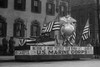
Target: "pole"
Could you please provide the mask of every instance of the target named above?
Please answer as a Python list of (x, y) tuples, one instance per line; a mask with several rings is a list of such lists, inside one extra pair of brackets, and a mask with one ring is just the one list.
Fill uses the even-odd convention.
[[(100, 25), (99, 20), (100, 22), (99, 17), (99, 0), (95, 0), (97, 1), (97, 17), (98, 23), (98, 27), (99, 39), (100, 37), (100, 28), (99, 27)], [(99, 41), (100, 43), (100, 40)]]
[(71, 0), (68, 0), (68, 14), (71, 15)]

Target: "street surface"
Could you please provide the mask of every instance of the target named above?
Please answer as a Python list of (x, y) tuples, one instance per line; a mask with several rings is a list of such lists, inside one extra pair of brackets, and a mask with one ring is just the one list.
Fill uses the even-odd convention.
[[(14, 60), (14, 57), (9, 57), (7, 60), (7, 57), (2, 58), (4, 57), (0, 57), (0, 61), (1, 59), (0, 63), (0, 67), (100, 67), (100, 59), (85, 59), (77, 60), (73, 60), (59, 61), (50, 61), (36, 62), (23, 62), (19, 61), (19, 62)], [(5, 61), (5, 59), (6, 59), (6, 60)]]

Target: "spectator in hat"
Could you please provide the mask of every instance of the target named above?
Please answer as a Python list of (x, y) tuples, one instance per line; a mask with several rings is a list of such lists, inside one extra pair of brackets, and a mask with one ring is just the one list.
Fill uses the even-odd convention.
[(3, 50), (4, 51), (3, 54), (7, 54), (8, 45), (8, 41), (6, 37), (5, 36), (2, 40)]
[(9, 44), (9, 51), (12, 56), (14, 53), (14, 46), (15, 42), (13, 37), (10, 37)]

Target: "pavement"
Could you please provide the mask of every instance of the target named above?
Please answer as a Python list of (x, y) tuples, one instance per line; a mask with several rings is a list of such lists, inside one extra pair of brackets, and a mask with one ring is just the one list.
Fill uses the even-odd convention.
[(48, 61), (44, 62), (19, 62), (15, 61), (15, 60), (14, 56), (0, 56), (0, 67), (100, 67), (100, 59), (87, 59), (77, 60), (73, 60), (59, 61), (50, 61), (46, 62)]
[(67, 61), (53, 61), (51, 62), (52, 61), (48, 62), (18, 62), (14, 61), (6, 62), (0, 62), (0, 67), (100, 67), (100, 60), (96, 59), (87, 59), (89, 60), (85, 59), (87, 60), (75, 60), (77, 61), (73, 60), (74, 61), (70, 60), (72, 61), (65, 60)]
[(0, 56), (0, 61), (5, 61), (14, 60), (15, 59), (14, 56)]
[[(5, 61), (10, 61), (15, 60), (15, 57), (13, 56), (0, 56), (0, 62)], [(98, 56), (93, 59), (100, 59), (100, 56)], [(89, 58), (83, 58), (86, 60), (87, 59), (91, 59)]]

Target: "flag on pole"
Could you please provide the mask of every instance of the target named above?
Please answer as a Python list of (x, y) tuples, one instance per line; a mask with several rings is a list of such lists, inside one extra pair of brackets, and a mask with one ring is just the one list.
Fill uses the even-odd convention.
[(90, 36), (90, 30), (89, 26), (90, 28), (89, 23), (89, 19), (87, 19), (87, 21), (82, 34), (82, 40), (85, 40), (89, 38)]
[(52, 31), (59, 30), (60, 29), (60, 25), (58, 21), (58, 17), (57, 15), (56, 19), (55, 19), (52, 21), (48, 23), (46, 23), (46, 16), (44, 22), (42, 29), (42, 33), (51, 32)]
[(59, 14), (58, 14), (55, 19), (54, 22), (52, 29), (53, 31), (58, 30), (60, 30), (59, 18)]
[(60, 22), (52, 21), (48, 23), (45, 28), (43, 26), (44, 30), (44, 34), (46, 32), (56, 31), (54, 30), (59, 30), (60, 29), (60, 25), (58, 23)]

